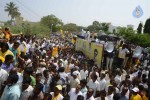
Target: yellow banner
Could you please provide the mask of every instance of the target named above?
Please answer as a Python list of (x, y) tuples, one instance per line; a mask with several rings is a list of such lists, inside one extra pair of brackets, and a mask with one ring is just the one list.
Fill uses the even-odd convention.
[(96, 62), (99, 67), (101, 66), (102, 55), (103, 49), (103, 45), (101, 44), (97, 44), (92, 42), (92, 43), (86, 40), (82, 39), (79, 39), (79, 37), (76, 41), (76, 49), (77, 51), (81, 51), (87, 56), (91, 59), (92, 59)]

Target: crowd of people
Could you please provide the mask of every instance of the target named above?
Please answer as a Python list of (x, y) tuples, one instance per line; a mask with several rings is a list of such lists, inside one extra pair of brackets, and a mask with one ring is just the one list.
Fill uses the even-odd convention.
[(132, 52), (130, 48), (128, 48), (126, 43), (121, 42), (120, 44), (116, 45), (114, 51), (110, 52), (107, 52), (107, 41), (104, 45), (103, 62), (102, 66), (98, 67), (96, 63), (82, 52), (75, 50), (75, 43), (70, 42), (72, 38), (66, 35), (63, 39), (60, 35), (51, 34), (49, 38), (37, 38), (36, 36), (24, 35), (13, 36), (8, 27), (4, 29), (0, 29), (1, 38), (0, 41), (0, 100), (150, 100), (150, 57), (148, 52), (140, 54), (137, 58)]

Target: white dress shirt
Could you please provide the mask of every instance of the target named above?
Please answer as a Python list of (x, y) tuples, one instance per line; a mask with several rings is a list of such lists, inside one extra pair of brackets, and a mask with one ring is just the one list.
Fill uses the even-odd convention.
[(82, 70), (80, 71), (81, 79), (81, 80), (86, 79), (88, 75), (88, 71), (86, 70), (87, 71)]
[(7, 70), (6, 72), (5, 70), (0, 68), (0, 91), (1, 89), (1, 85), (7, 80), (8, 76)]
[(82, 92), (80, 90), (76, 95), (76, 89), (74, 88), (72, 88), (68, 94), (70, 96), (70, 100), (77, 100), (78, 95), (82, 95)]
[(99, 85), (99, 82), (97, 80), (94, 82), (93, 82), (92, 78), (87, 84), (88, 87), (94, 90), (93, 96), (95, 96), (97, 89)]
[(100, 91), (105, 90), (106, 86), (106, 81), (104, 77), (103, 79), (99, 81), (98, 91)]
[(20, 100), (28, 100), (29, 96), (31, 95), (33, 91), (33, 87), (29, 85), (29, 87), (21, 93)]

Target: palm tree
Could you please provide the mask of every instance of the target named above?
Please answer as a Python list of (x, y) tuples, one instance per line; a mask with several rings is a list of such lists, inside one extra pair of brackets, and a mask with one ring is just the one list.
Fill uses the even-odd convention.
[(21, 13), (19, 11), (17, 6), (12, 2), (8, 3), (7, 3), (5, 7), (5, 11), (8, 12), (8, 16), (12, 17), (11, 18), (11, 21), (15, 18), (19, 16), (20, 16)]

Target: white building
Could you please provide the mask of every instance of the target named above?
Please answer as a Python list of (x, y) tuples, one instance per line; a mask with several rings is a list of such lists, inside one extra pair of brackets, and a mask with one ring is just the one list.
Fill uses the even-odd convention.
[(116, 33), (118, 30), (118, 26), (114, 26), (110, 24), (108, 30), (109, 32), (113, 33), (114, 29)]
[(134, 25), (129, 24), (128, 26), (127, 24), (127, 28), (131, 28), (134, 29)]

